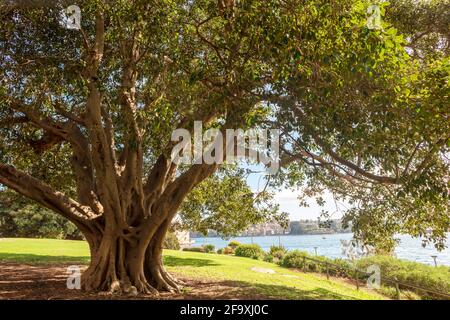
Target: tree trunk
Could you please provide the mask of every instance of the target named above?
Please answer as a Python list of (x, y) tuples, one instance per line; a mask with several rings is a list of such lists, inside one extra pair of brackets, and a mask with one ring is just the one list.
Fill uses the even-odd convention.
[[(215, 172), (220, 164), (195, 163), (188, 168), (180, 168), (171, 159), (173, 148), (177, 145), (176, 141), (162, 139), (159, 147), (146, 138), (153, 134), (149, 128), (155, 120), (141, 112), (144, 108), (151, 111), (155, 100), (151, 103), (139, 84), (147, 71), (145, 65), (150, 53), (140, 40), (145, 33), (145, 26), (139, 22), (132, 24), (133, 32), (128, 33), (116, 44), (115, 58), (120, 83), (111, 83), (103, 79), (104, 68), (108, 63), (104, 64), (105, 43), (109, 39), (105, 33), (105, 19), (110, 13), (99, 7), (95, 14), (95, 24), (83, 43), (83, 55), (79, 60), (84, 66), (78, 70), (83, 83), (72, 88), (86, 98), (81, 109), (65, 104), (65, 99), (51, 99), (51, 114), (43, 111), (42, 103), (48, 104), (33, 93), (27, 98), (4, 95), (7, 115), (14, 116), (11, 124), (18, 125), (26, 119), (26, 134), (29, 125), (42, 131), (43, 137), (37, 145), (34, 140), (31, 147), (42, 152), (62, 143), (71, 149), (72, 182), (64, 180), (69, 194), (54, 188), (48, 176), (41, 180), (35, 178), (27, 172), (0, 161), (0, 184), (8, 187), (62, 216), (76, 225), (84, 235), (90, 247), (91, 263), (81, 278), (83, 288), (90, 291), (106, 291), (119, 294), (156, 293), (160, 290), (178, 291), (177, 281), (166, 272), (162, 258), (162, 246), (165, 235), (175, 214), (188, 194), (197, 185)], [(195, 121), (202, 121), (205, 125), (225, 116), (227, 120), (222, 129), (235, 127), (243, 111), (228, 99), (223, 99), (224, 107), (200, 109), (192, 115), (181, 113), (179, 121), (170, 124), (169, 132), (178, 128), (186, 128), (193, 134)], [(166, 97), (166, 87), (161, 85), (155, 82), (159, 97)], [(165, 78), (166, 67), (155, 72), (155, 79)], [(173, 111), (178, 112), (178, 102), (173, 100)], [(233, 95), (240, 96), (242, 92), (234, 90)], [(251, 105), (246, 102), (241, 106), (246, 109)], [(149, 168), (154, 155), (156, 162)], [(218, 102), (214, 99), (210, 103), (215, 106)], [(71, 195), (74, 186), (77, 195)], [(194, 102), (189, 108), (197, 109)], [(17, 112), (25, 116), (16, 118)], [(60, 174), (67, 176), (63, 169)], [(37, 88), (41, 91), (48, 88)]]
[(134, 183), (120, 177), (109, 168), (102, 170), (101, 165), (97, 171), (101, 178), (99, 183), (95, 183), (97, 193), (91, 190), (92, 197), (85, 197), (86, 203), (81, 203), (59, 192), (52, 190), (50, 186), (11, 166), (0, 164), (0, 182), (38, 202), (42, 205), (62, 215), (74, 223), (84, 235), (90, 247), (91, 259), (90, 265), (81, 278), (83, 289), (90, 291), (106, 291), (117, 294), (158, 293), (159, 290), (178, 291), (178, 282), (166, 272), (162, 259), (162, 247), (163, 241), (173, 219), (184, 199), (193, 188), (216, 170), (217, 165), (202, 165), (194, 166), (175, 179), (174, 175), (176, 167), (162, 156), (155, 166), (144, 191), (139, 179), (134, 179)]
[(156, 294), (161, 290), (173, 292), (179, 291), (177, 281), (168, 274), (164, 267), (162, 259), (162, 246), (165, 235), (171, 221), (167, 220), (156, 231), (148, 244), (142, 239), (135, 241), (129, 241), (122, 236), (120, 232), (109, 232), (98, 238), (100, 244), (97, 248), (93, 248), (90, 241), (92, 255), (90, 264), (87, 270), (82, 274), (82, 284), (84, 289), (88, 291), (106, 291), (112, 294), (126, 294), (135, 295), (139, 293)]
[(166, 230), (165, 227), (160, 227), (147, 246), (142, 240), (132, 244), (121, 236), (119, 232), (106, 234), (99, 240), (100, 245), (96, 248), (91, 248), (91, 262), (88, 268), (82, 275), (82, 284), (84, 289), (88, 291), (107, 291), (113, 294), (128, 294), (135, 295), (139, 293), (156, 294), (161, 290), (174, 292), (179, 290), (177, 282), (165, 270), (162, 259), (162, 244), (164, 240)]
[(147, 248), (145, 253), (144, 270), (146, 278), (151, 280), (152, 285), (158, 290), (175, 291), (180, 291), (178, 286), (179, 282), (170, 275), (165, 269), (162, 256), (163, 246), (162, 246), (166, 233), (170, 226), (171, 219), (166, 219), (164, 223), (159, 227), (154, 236), (151, 242)]

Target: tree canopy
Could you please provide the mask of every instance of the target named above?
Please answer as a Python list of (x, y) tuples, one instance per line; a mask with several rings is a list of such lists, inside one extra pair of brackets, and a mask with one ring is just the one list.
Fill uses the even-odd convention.
[[(177, 281), (164, 270), (161, 258), (161, 244), (173, 218), (180, 210), (186, 212), (185, 219), (198, 219), (198, 211), (211, 214), (210, 224), (227, 232), (242, 227), (246, 217), (274, 216), (273, 206), (259, 207), (259, 201), (270, 196), (251, 194), (239, 176), (216, 173), (221, 164), (196, 163), (179, 166), (170, 159), (176, 142), (170, 140), (173, 131), (182, 127), (192, 133), (195, 121), (201, 121), (204, 129), (281, 129), (280, 171), (268, 182), (271, 187), (288, 186), (303, 189), (302, 196), (309, 197), (326, 189), (353, 205), (344, 218), (352, 223), (355, 236), (366, 243), (391, 248), (394, 234), (402, 232), (425, 237), (441, 248), (450, 224), (449, 209), (449, 26), (448, 1), (393, 1), (391, 5), (380, 3), (381, 25), (373, 28), (368, 25), (370, 1), (361, 0), (332, 1), (272, 0), (211, 1), (155, 0), (116, 1), (80, 0), (81, 24), (79, 29), (67, 29), (60, 14), (66, 3), (56, 1), (47, 6), (28, 6), (20, 1), (2, 6), (0, 28), (0, 183), (68, 219), (78, 227), (90, 244), (92, 259), (89, 268), (82, 276), (85, 289), (146, 292), (177, 289)], [(242, 214), (235, 225), (225, 222), (236, 217), (239, 203), (243, 204)]]

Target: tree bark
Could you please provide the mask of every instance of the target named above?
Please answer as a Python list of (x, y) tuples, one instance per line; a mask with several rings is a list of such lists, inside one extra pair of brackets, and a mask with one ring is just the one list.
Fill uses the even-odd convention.
[[(88, 291), (105, 291), (120, 294), (156, 293), (161, 290), (178, 291), (178, 281), (168, 274), (163, 265), (162, 249), (163, 241), (171, 222), (188, 193), (199, 183), (208, 177), (217, 169), (218, 165), (196, 164), (177, 176), (177, 165), (170, 160), (170, 154), (175, 142), (170, 141), (159, 151), (159, 156), (149, 172), (144, 171), (145, 142), (143, 138), (145, 125), (140, 125), (137, 110), (136, 85), (139, 74), (138, 63), (146, 52), (140, 48), (139, 28), (120, 42), (121, 82), (116, 103), (120, 114), (121, 128), (116, 131), (112, 117), (108, 109), (99, 71), (103, 60), (105, 41), (104, 15), (100, 9), (95, 18), (95, 35), (91, 42), (85, 37), (85, 66), (81, 74), (86, 84), (87, 94), (84, 111), (78, 115), (67, 112), (70, 108), (58, 105), (54, 106), (56, 113), (66, 119), (62, 121), (57, 117), (52, 117), (40, 111), (40, 101), (23, 103), (20, 99), (10, 97), (5, 101), (12, 112), (25, 114), (19, 122), (25, 120), (41, 130), (45, 137), (52, 137), (52, 141), (46, 141), (46, 147), (65, 141), (72, 149), (71, 162), (76, 194), (67, 195), (54, 189), (48, 184), (32, 177), (29, 173), (18, 170), (10, 165), (0, 163), (0, 183), (35, 201), (68, 219), (78, 227), (85, 237), (90, 247), (91, 263), (82, 276), (82, 286)], [(207, 123), (220, 113), (214, 108), (204, 114), (196, 114), (195, 118), (185, 117), (173, 128), (187, 127), (193, 132), (193, 120), (200, 120)], [(118, 135), (123, 140), (120, 147), (113, 141)]]
[(170, 225), (170, 221), (160, 226), (148, 244), (140, 239), (136, 242), (131, 242), (120, 236), (120, 232), (116, 232), (104, 234), (102, 238), (98, 238), (99, 246), (90, 249), (92, 253), (89, 268), (82, 275), (82, 285), (85, 290), (90, 291), (106, 291), (112, 294), (122, 294), (137, 295), (138, 293), (153, 294), (158, 294), (159, 291), (168, 291), (172, 292), (179, 291), (179, 287), (177, 281), (167, 273), (164, 267), (162, 259), (162, 245), (167, 229)]

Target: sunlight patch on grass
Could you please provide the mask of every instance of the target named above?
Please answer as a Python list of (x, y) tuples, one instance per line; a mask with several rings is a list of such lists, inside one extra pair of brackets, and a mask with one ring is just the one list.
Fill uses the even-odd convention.
[[(201, 280), (206, 278), (222, 281), (233, 281), (240, 285), (256, 288), (258, 292), (269, 297), (291, 299), (382, 299), (382, 296), (371, 292), (367, 292), (363, 290), (356, 290), (355, 286), (345, 283), (332, 281), (315, 275), (298, 272), (283, 268), (275, 264), (251, 259), (232, 256), (221, 255), (190, 252), (184, 252), (165, 250), (165, 264), (170, 272), (184, 276)], [(271, 269), (276, 272), (273, 274), (267, 274), (253, 271), (254, 267), (264, 269)], [(191, 264), (190, 261), (196, 261)]]
[(90, 258), (88, 245), (85, 241), (46, 239), (35, 239), (13, 238), (0, 238), (0, 261), (4, 262), (39, 263), (71, 263), (76, 262), (85, 263), (89, 263)]
[[(238, 286), (249, 292), (271, 298), (288, 299), (384, 299), (381, 295), (363, 290), (356, 290), (355, 286), (339, 281), (333, 281), (316, 275), (293, 271), (268, 262), (233, 256), (168, 250), (164, 250), (164, 261), (168, 271), (182, 277), (201, 280), (209, 280), (225, 282), (234, 286)], [(9, 239), (0, 239), (0, 262), (37, 263), (74, 263), (87, 264), (89, 260), (89, 249), (87, 243), (83, 241), (78, 241), (43, 239)], [(273, 274), (257, 272), (254, 269), (273, 269)]]

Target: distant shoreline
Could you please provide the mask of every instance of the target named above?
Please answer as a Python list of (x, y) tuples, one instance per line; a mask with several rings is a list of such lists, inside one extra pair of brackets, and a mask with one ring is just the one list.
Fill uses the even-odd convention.
[[(231, 237), (227, 238), (215, 237), (210, 237), (190, 238), (195, 242), (192, 246), (201, 246), (207, 244), (215, 245), (216, 250), (227, 246), (230, 240), (235, 240), (243, 244), (258, 244), (263, 250), (268, 251), (271, 246), (276, 246), (281, 245), (289, 250), (298, 250), (305, 251), (311, 254), (316, 254), (328, 257), (333, 259), (338, 258), (345, 258), (342, 249), (342, 240), (348, 241), (352, 239), (353, 233), (350, 232), (346, 233), (320, 234), (286, 235), (276, 235), (256, 236), (252, 237), (246, 236)], [(443, 265), (450, 266), (450, 233), (448, 233), (444, 251), (438, 251), (431, 243), (423, 248), (421, 238), (414, 238), (408, 235), (395, 235), (400, 241), (395, 249), (395, 256), (400, 259), (424, 263), (431, 265), (435, 265), (432, 256), (437, 256), (437, 261), (438, 265)]]
[(218, 235), (214, 236), (205, 236), (195, 237), (191, 236), (191, 239), (197, 239), (212, 238), (233, 239), (238, 238), (259, 237), (264, 237), (285, 236), (307, 236), (320, 235), (324, 236), (328, 235), (349, 234), (353, 233), (351, 232), (335, 232), (331, 233), (315, 233), (295, 234), (281, 234), (261, 235), (245, 235), (226, 237), (222, 237)]

